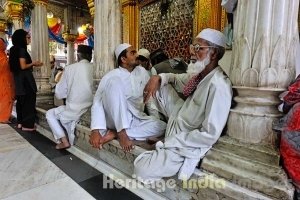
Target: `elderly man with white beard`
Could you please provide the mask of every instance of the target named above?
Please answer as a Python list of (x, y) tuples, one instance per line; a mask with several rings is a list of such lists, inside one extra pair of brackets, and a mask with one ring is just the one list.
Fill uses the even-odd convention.
[[(199, 161), (219, 138), (227, 120), (231, 105), (232, 95), (232, 89), (230, 80), (217, 63), (223, 57), (225, 50), (225, 36), (219, 31), (212, 29), (204, 29), (197, 35), (191, 48), (191, 54), (195, 56), (197, 60), (192, 69), (192, 73), (178, 74), (162, 74), (151, 77), (144, 89), (144, 102), (147, 102), (151, 96), (157, 99), (161, 112), (168, 118), (168, 122), (164, 142), (160, 141), (156, 143), (155, 150), (151, 151), (147, 151), (138, 156), (134, 162), (134, 171), (136, 176), (140, 180), (144, 182), (159, 180), (163, 177), (169, 177), (174, 175), (178, 172), (179, 179), (188, 179), (192, 174)], [(172, 84), (176, 90), (183, 93), (184, 99), (180, 98), (176, 92), (170, 84)]]

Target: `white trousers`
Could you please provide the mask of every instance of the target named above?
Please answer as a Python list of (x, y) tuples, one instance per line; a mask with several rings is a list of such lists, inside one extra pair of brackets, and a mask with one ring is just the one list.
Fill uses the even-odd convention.
[(65, 130), (63, 129), (66, 129), (62, 123), (59, 120), (56, 114), (55, 113), (55, 109), (57, 108), (55, 108), (48, 110), (46, 113), (46, 118), (49, 125), (52, 131), (54, 138), (58, 141), (56, 142), (60, 143), (59, 139), (63, 138), (61, 137), (66, 137)]
[[(147, 151), (141, 154), (135, 159), (134, 164), (134, 172), (139, 180), (145, 182), (158, 180), (164, 177), (169, 177), (175, 175), (179, 171), (182, 166), (184, 161), (184, 157), (179, 154), (171, 148), (171, 149), (162, 148), (164, 143), (158, 142), (156, 145), (156, 150), (152, 151)], [(162, 114), (168, 119), (171, 117), (176, 117), (171, 113), (175, 110), (182, 106), (184, 102), (178, 95), (174, 88), (169, 84), (160, 89), (156, 94), (157, 106), (158, 111)], [(168, 135), (165, 136), (168, 137)]]
[[(122, 85), (120, 85), (120, 81), (115, 79), (111, 79), (108, 83), (106, 89), (103, 93), (102, 97), (102, 101), (105, 114), (107, 128), (115, 130), (119, 132), (123, 129), (125, 129), (127, 134), (131, 139), (140, 140), (144, 140), (149, 137), (154, 136), (158, 136), (163, 135), (166, 128), (166, 123), (160, 120), (153, 117), (148, 116), (144, 113), (139, 112), (134, 106), (134, 101), (137, 99), (131, 98), (127, 99), (124, 92)], [(107, 131), (101, 131), (103, 135)]]

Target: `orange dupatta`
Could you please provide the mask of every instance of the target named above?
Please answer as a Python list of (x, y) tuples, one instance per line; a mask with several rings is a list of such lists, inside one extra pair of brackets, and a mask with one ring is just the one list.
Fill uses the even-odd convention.
[(11, 115), (15, 95), (14, 86), (14, 82), (12, 74), (10, 70), (10, 69), (7, 56), (5, 52), (6, 46), (6, 45), (0, 38), (0, 123), (4, 123), (8, 122)]

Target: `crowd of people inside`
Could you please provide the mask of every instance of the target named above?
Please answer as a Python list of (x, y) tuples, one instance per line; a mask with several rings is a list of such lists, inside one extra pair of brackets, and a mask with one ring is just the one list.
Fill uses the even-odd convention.
[[(225, 53), (226, 41), (224, 34), (219, 31), (207, 28), (201, 31), (194, 39), (190, 47), (191, 63), (187, 64), (180, 58), (169, 58), (161, 48), (151, 53), (146, 49), (142, 48), (137, 51), (131, 44), (123, 43), (117, 46), (114, 51), (117, 67), (103, 76), (96, 91), (93, 96), (93, 80), (92, 47), (84, 45), (78, 45), (77, 54), (77, 62), (67, 66), (62, 70), (54, 66), (55, 58), (51, 58), (51, 67), (52, 71), (50, 81), (55, 97), (64, 101), (60, 105), (47, 111), (46, 118), (57, 143), (56, 149), (66, 149), (75, 143), (75, 128), (82, 115), (91, 107), (91, 131), (89, 141), (92, 147), (102, 149), (103, 145), (114, 139), (118, 140), (121, 148), (126, 152), (132, 151), (136, 145), (135, 141), (144, 141), (150, 144), (150, 150), (139, 155), (134, 162), (134, 173), (143, 181), (152, 181), (178, 174), (179, 179), (188, 179), (192, 174), (195, 168), (206, 153), (219, 138), (226, 124), (230, 109), (233, 95), (231, 83), (228, 77), (219, 65), (219, 61)], [(9, 59), (5, 53), (6, 47), (6, 40), (0, 39), (0, 58), (1, 62), (0, 75), (1, 88), (0, 89), (0, 123), (9, 123), (14, 101), (16, 100), (17, 127), (23, 131), (35, 132), (36, 109), (35, 111), (37, 87), (33, 75), (33, 67), (40, 67), (44, 65), (41, 61), (32, 61), (31, 57), (27, 50), (27, 46), (30, 42), (30, 34), (22, 29), (18, 29), (12, 36), (13, 45), (10, 49)], [(299, 174), (300, 152), (299, 145), (300, 141), (299, 128), (299, 97), (300, 79), (299, 76), (283, 96), (284, 103), (281, 110), (287, 114), (282, 120), (281, 151), (286, 169), (297, 185), (300, 185)]]

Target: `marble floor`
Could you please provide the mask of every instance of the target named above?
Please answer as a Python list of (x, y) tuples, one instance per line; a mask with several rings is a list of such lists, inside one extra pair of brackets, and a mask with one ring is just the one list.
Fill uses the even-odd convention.
[(58, 151), (53, 147), (55, 146), (51, 141), (37, 133), (17, 132), (13, 125), (0, 124), (0, 199), (11, 200), (18, 200), (22, 199), (29, 200), (49, 200), (57, 199), (61, 200), (68, 199), (76, 200), (103, 199), (119, 199), (121, 195), (125, 199), (140, 199), (132, 193), (126, 190), (111, 191), (102, 189), (100, 185), (103, 175), (98, 171), (94, 169), (73, 155), (66, 151)]

